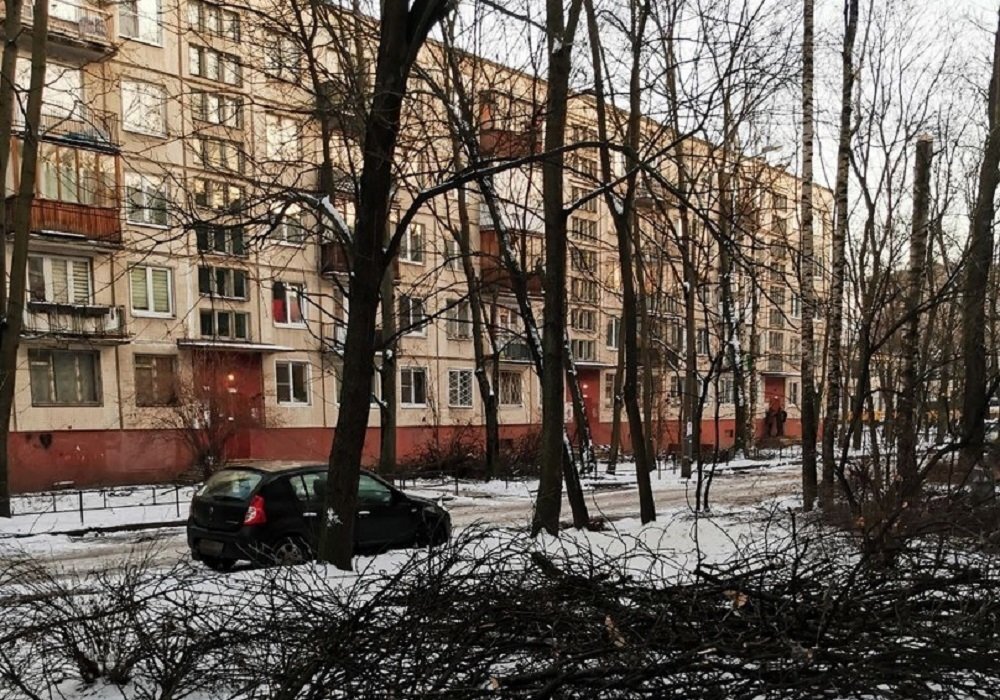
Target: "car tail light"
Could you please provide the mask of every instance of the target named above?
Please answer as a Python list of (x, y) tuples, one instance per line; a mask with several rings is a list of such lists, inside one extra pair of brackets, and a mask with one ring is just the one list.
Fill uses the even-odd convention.
[(263, 498), (260, 494), (252, 496), (242, 524), (247, 525), (260, 525), (266, 523), (265, 503)]

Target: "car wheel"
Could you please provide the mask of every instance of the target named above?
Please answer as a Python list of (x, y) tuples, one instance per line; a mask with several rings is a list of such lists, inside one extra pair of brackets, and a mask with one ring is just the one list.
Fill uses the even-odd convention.
[(287, 536), (276, 541), (269, 549), (269, 553), (273, 564), (282, 566), (302, 564), (313, 557), (310, 548), (301, 538), (294, 536)]
[(232, 559), (215, 557), (210, 557), (202, 556), (202, 562), (211, 569), (218, 572), (228, 572), (232, 570), (235, 565), (236, 561)]
[(424, 523), (416, 538), (416, 544), (421, 547), (435, 547), (447, 543), (450, 536), (450, 529), (445, 521), (441, 520)]

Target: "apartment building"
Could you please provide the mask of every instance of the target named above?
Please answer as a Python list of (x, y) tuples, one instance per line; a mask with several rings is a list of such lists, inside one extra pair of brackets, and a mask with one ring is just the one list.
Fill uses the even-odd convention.
[[(14, 490), (46, 489), (56, 483), (111, 484), (167, 479), (191, 467), (201, 433), (220, 431), (228, 458), (325, 459), (337, 420), (348, 258), (317, 212), (330, 206), (348, 227), (354, 216), (350, 186), (334, 203), (320, 200), (322, 133), (332, 127), (339, 174), (347, 181), (357, 168), (356, 111), (343, 84), (313, 92), (303, 85), (307, 57), (275, 7), (243, 10), (199, 0), (134, 0), (100, 7), (63, 0), (52, 2), (40, 163), (31, 215), (29, 291), (11, 431), (11, 480)], [(461, 198), (452, 190), (421, 207), (403, 239), (395, 274), (398, 451), (403, 457), (428, 440), (446, 440), (457, 430), (478, 429), (484, 422), (476, 385), (466, 279), (456, 242)], [(541, 209), (539, 172), (530, 165), (493, 175), (499, 218), (471, 186), (466, 193), (474, 268), (481, 279), (497, 350), (500, 421), (507, 438), (538, 428), (540, 397), (509, 275), (499, 262), (503, 230), (512, 238), (534, 302), (540, 309)], [(756, 159), (752, 165), (768, 176), (747, 185), (756, 243), (748, 247), (761, 273), (739, 275), (740, 294), (756, 341), (756, 407), (778, 400), (795, 423), (799, 393), (796, 338), (799, 307), (793, 264), (797, 243), (795, 178)], [(608, 442), (621, 317), (620, 275), (612, 225), (601, 197), (591, 197), (570, 215), (570, 342), (596, 442)], [(675, 207), (651, 190), (642, 198), (649, 238), (664, 237), (656, 262), (648, 268), (648, 337), (659, 339), (649, 359), (658, 366), (655, 403), (664, 446), (675, 439), (680, 390), (677, 355), (685, 333), (680, 323), (680, 286), (669, 232), (679, 225)], [(480, 147), (485, 155), (513, 155), (537, 147), (537, 103), (544, 86), (529, 76), (473, 59), (468, 72), (477, 98)], [(439, 104), (419, 90), (406, 112), (395, 213), (406, 210), (416, 192), (439, 180), (454, 154)], [(566, 192), (576, 201), (593, 193), (598, 172), (596, 153), (580, 150), (569, 156)], [(711, 441), (732, 441), (731, 377), (721, 371), (712, 394), (721, 396), (720, 421), (706, 419)], [(705, 288), (700, 315), (710, 320), (717, 287), (708, 232), (699, 227)], [(315, 52), (328, 75), (337, 75), (346, 44), (325, 25), (328, 39)], [(571, 138), (586, 141), (594, 134), (594, 105), (581, 101), (571, 107)], [(697, 341), (706, 369), (720, 346), (715, 321), (706, 320)], [(18, 83), (26, 86), (32, 22), (26, 15)], [(376, 381), (371, 409), (370, 457), (377, 450), (379, 391)], [(440, 70), (440, 46), (421, 54), (429, 76)], [(18, 185), (20, 162), (16, 137), (7, 191)], [(690, 155), (703, 162), (713, 149), (702, 143)], [(829, 212), (829, 192), (820, 192), (816, 207)], [(822, 226), (816, 239), (824, 249), (829, 228)]]

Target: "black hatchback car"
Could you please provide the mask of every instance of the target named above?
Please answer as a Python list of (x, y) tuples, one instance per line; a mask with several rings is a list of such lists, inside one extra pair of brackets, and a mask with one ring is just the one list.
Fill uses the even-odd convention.
[[(193, 498), (187, 525), (187, 539), (193, 558), (216, 570), (229, 570), (239, 559), (259, 563), (295, 564), (309, 559), (317, 548), (321, 513), (326, 500), (327, 465), (299, 465), (284, 463), (248, 463), (225, 467), (210, 477)], [(451, 532), (450, 517), (446, 510), (431, 501), (406, 494), (369, 472), (363, 470), (360, 476), (355, 533), (355, 548), (360, 551), (382, 550), (397, 546), (434, 545), (447, 541)]]

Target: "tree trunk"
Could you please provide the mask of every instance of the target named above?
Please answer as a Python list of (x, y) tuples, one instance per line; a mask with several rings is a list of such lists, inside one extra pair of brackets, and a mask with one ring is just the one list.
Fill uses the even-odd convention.
[(397, 250), (383, 251), (392, 182), (392, 165), (399, 132), (402, 103), (412, 65), (431, 28), (451, 10), (452, 4), (446, 0), (431, 0), (414, 4), (412, 10), (406, 0), (384, 0), (381, 6), (378, 49), (370, 111), (364, 134), (364, 153), (355, 234), (350, 247), (352, 268), (349, 284), (350, 309), (345, 344), (342, 395), (336, 430), (329, 459), (327, 495), (322, 519), (319, 558), (345, 570), (351, 569), (360, 467), (368, 422), (379, 285)]
[[(47, 59), (47, 32), (49, 12), (48, 3), (36, 2), (33, 7), (33, 35), (30, 79), (27, 103), (19, 185), (13, 218), (14, 243), (11, 257), (9, 291), (6, 297), (6, 323), (0, 325), (0, 435), (0, 517), (11, 517), (9, 478), (9, 428), (14, 398), (17, 370), (17, 356), (20, 343), (26, 292), (30, 215), (35, 188), (38, 152), (38, 138)], [(3, 73), (4, 90), (0, 95), (0, 99), (13, 98), (14, 68), (6, 52), (12, 44), (5, 45), (3, 68), (11, 73)], [(0, 116), (0, 138), (4, 138), (8, 145), (11, 137), (12, 103), (2, 103), (3, 112)], [(9, 14), (5, 27), (8, 36), (13, 29), (20, 31), (20, 20), (15, 26)], [(5, 225), (2, 234), (6, 242), (7, 229)], [(6, 179), (6, 169), (0, 175)], [(6, 281), (0, 278), (0, 287)], [(19, 10), (14, 16), (20, 18)]]
[[(641, 58), (641, 44), (635, 40), (630, 47), (632, 61), (631, 65), (629, 95), (630, 108), (626, 138), (626, 142), (630, 147), (626, 155), (627, 176), (625, 182), (625, 195), (619, 199), (609, 190), (604, 194), (615, 225), (623, 295), (622, 327), (623, 355), (620, 360), (624, 370), (622, 381), (623, 400), (629, 425), (640, 503), (640, 518), (643, 523), (655, 521), (656, 513), (652, 492), (650, 473), (654, 465), (650, 454), (637, 394), (639, 353), (637, 320), (638, 316), (633, 239), (635, 192), (638, 178), (636, 155), (638, 148), (642, 115), (640, 98)], [(606, 182), (612, 182), (607, 116), (602, 68), (600, 36), (592, 0), (586, 0), (587, 18), (595, 82), (594, 87), (597, 111), (602, 179)], [(635, 5), (631, 19), (635, 38), (643, 36), (649, 13), (649, 3), (643, 3), (635, 15)]]
[(616, 466), (621, 448), (621, 417), (623, 406), (622, 389), (625, 357), (624, 344), (624, 324), (620, 318), (619, 326), (616, 370), (613, 384), (611, 441), (610, 450), (606, 472), (612, 475), (616, 473)]
[(858, 19), (858, 0), (845, 0), (845, 33), (842, 54), (842, 87), (835, 192), (836, 225), (832, 243), (831, 272), (827, 326), (829, 353), (826, 384), (826, 412), (823, 423), (822, 450), (823, 467), (821, 496), (824, 506), (832, 505), (834, 488), (835, 448), (841, 416), (843, 315), (849, 204), (848, 197), (848, 174), (852, 126), (853, 91), (855, 79), (853, 55)]
[(983, 159), (980, 169), (976, 202), (973, 210), (963, 291), (962, 318), (962, 355), (964, 367), (964, 385), (961, 427), (961, 442), (960, 463), (963, 469), (972, 468), (981, 461), (985, 437), (985, 417), (987, 406), (986, 348), (985, 343), (986, 310), (985, 304), (994, 248), (993, 222), (995, 211), (994, 202), (1000, 174), (1000, 70), (1000, 25), (995, 40), (992, 70), (988, 96), (988, 128)]
[(899, 401), (898, 472), (901, 478), (901, 498), (906, 499), (913, 497), (919, 489), (917, 481), (917, 425), (915, 411), (919, 389), (917, 376), (920, 324), (921, 285), (925, 274), (925, 264), (927, 256), (931, 166), (933, 142), (930, 136), (922, 136), (917, 142), (914, 172), (914, 197), (908, 286), (905, 312), (907, 316), (902, 351), (903, 355), (902, 388)]
[[(381, 367), (379, 371), (381, 396), (379, 401), (380, 415), (380, 448), (379, 473), (388, 478), (395, 472), (397, 455), (397, 427), (398, 403), (396, 363), (396, 354), (398, 346), (395, 308), (396, 304), (394, 272), (391, 265), (386, 267), (382, 277), (381, 290), (381, 316), (383, 347)], [(389, 244), (387, 227), (385, 245)]]
[(802, 70), (802, 176), (800, 210), (801, 214), (800, 244), (801, 248), (800, 280), (801, 294), (801, 355), (800, 364), (802, 395), (801, 401), (803, 510), (808, 511), (813, 509), (817, 494), (817, 459), (816, 444), (818, 423), (814, 364), (815, 350), (814, 321), (816, 310), (814, 283), (815, 252), (814, 247), (813, 196), (813, 153), (814, 131), (813, 101), (814, 87), (814, 0), (804, 0), (804, 24)]
[(565, 132), (574, 35), (579, 16), (581, 0), (573, 0), (567, 20), (561, 0), (546, 0), (546, 29), (549, 52), (544, 146), (547, 154), (542, 163), (542, 183), (545, 237), (544, 303), (543, 314), (542, 419), (539, 490), (537, 495), (531, 530), (534, 536), (543, 530), (553, 535), (558, 532), (561, 503), (562, 471), (566, 437), (564, 410), (565, 401), (564, 370), (565, 366), (567, 235), (567, 215), (564, 207), (563, 178)]

